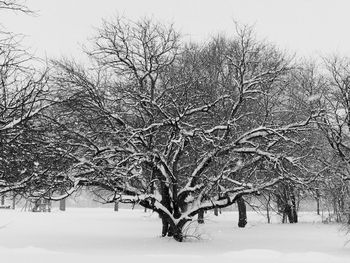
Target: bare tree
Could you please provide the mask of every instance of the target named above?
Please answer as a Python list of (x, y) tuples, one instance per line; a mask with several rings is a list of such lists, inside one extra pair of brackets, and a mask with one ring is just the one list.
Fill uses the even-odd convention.
[[(46, 70), (38, 70), (40, 63), (31, 56), (20, 44), (20, 38), (14, 34), (1, 32), (0, 35), (0, 193), (5, 193), (11, 191), (16, 191), (23, 192), (26, 186), (32, 179), (40, 173), (36, 167), (39, 160), (37, 150), (41, 147), (39, 141), (38, 121), (37, 118), (41, 112), (51, 105), (51, 101), (48, 97), (47, 76)], [(11, 9), (29, 13), (28, 9), (17, 1), (0, 1), (0, 9)]]
[(323, 184), (323, 194), (328, 207), (331, 207), (336, 221), (345, 221), (350, 222), (350, 194), (349, 190), (350, 172), (349, 168), (350, 158), (350, 99), (349, 95), (350, 89), (350, 63), (348, 58), (340, 58), (336, 56), (325, 60), (327, 75), (327, 85), (328, 89), (322, 98), (326, 109), (327, 113), (319, 123), (319, 127), (323, 132), (330, 148), (328, 154), (324, 154), (323, 162), (328, 168), (328, 176), (325, 175), (325, 184)]
[(134, 22), (119, 18), (115, 21), (104, 23), (89, 54), (97, 62), (91, 71), (69, 61), (57, 61), (53, 64), (57, 70), (53, 83), (64, 102), (58, 106), (52, 119), (61, 140), (56, 142), (62, 152), (73, 161), (64, 172), (67, 185), (66, 194), (56, 193), (54, 187), (47, 186), (53, 194), (52, 199), (62, 199), (83, 185), (101, 187), (110, 192), (107, 202), (137, 203), (158, 213), (162, 219), (162, 235), (169, 235), (180, 241), (184, 239), (182, 231), (185, 224), (202, 211), (230, 206), (245, 195), (253, 194), (282, 182), (289, 181), (302, 184), (308, 183), (315, 175), (302, 161), (296, 148), (303, 145), (301, 134), (318, 113), (293, 121), (275, 118), (285, 110), (280, 104), (266, 113), (262, 100), (268, 98), (277, 100), (276, 94), (282, 90), (288, 80), (287, 74), (291, 69), (290, 61), (273, 46), (256, 40), (249, 27), (237, 28), (237, 35), (232, 39), (221, 38), (201, 47), (194, 44), (182, 45), (179, 36), (172, 26), (164, 26), (147, 19)]

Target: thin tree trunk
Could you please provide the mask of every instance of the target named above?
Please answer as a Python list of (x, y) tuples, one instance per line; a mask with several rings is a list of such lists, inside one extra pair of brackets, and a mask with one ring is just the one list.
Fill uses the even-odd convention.
[(247, 219), (246, 206), (244, 199), (241, 197), (240, 196), (237, 200), (238, 209), (239, 215), (238, 227), (243, 228), (245, 227), (247, 223)]
[(287, 215), (285, 211), (284, 210), (282, 217), (282, 221), (283, 225), (285, 223), (287, 223)]
[(296, 208), (292, 207), (292, 211), (293, 221), (292, 223), (298, 223), (298, 216)]
[(216, 206), (214, 209), (214, 215), (217, 216), (219, 215), (219, 210)]
[(318, 190), (316, 190), (316, 199), (317, 209), (316, 207), (317, 211), (317, 215), (320, 215), (320, 195)]
[(317, 205), (317, 215), (320, 215), (320, 202), (319, 198), (316, 199)]
[(292, 211), (291, 209), (293, 220), (292, 224), (293, 223), (297, 223), (298, 222), (298, 218), (297, 211), (298, 210), (297, 205), (296, 199), (294, 194), (292, 194), (291, 199), (292, 205), (291, 207)]
[(66, 209), (66, 199), (63, 199), (61, 200), (60, 201), (59, 209), (62, 211), (65, 211)]
[(119, 211), (119, 203), (117, 200), (114, 204), (114, 211), (117, 211), (115, 212)]
[(5, 195), (2, 195), (1, 198), (1, 206), (4, 206), (5, 204)]
[(198, 214), (198, 216), (197, 220), (199, 224), (204, 224), (204, 210), (200, 210)]
[(36, 199), (38, 200), (35, 200), (34, 205), (32, 209), (32, 212), (39, 212), (38, 208), (39, 210), (39, 205), (40, 199)]
[(270, 205), (271, 197), (269, 194), (268, 196), (266, 208), (267, 218), (268, 224), (272, 223), (271, 222), (270, 211)]
[(12, 209), (15, 209), (16, 205), (16, 194), (13, 194), (12, 203)]

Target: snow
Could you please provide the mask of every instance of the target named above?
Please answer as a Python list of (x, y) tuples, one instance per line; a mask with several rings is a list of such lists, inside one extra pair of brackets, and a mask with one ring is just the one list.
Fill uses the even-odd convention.
[(337, 224), (321, 224), (321, 218), (310, 212), (300, 214), (300, 224), (280, 224), (277, 217), (273, 218), (274, 224), (268, 224), (263, 216), (254, 212), (248, 212), (248, 225), (243, 230), (237, 227), (238, 213), (233, 211), (226, 212), (216, 217), (209, 211), (205, 217), (206, 222), (203, 226), (192, 222), (188, 230), (188, 235), (194, 235), (200, 239), (190, 239), (186, 242), (179, 243), (170, 238), (163, 238), (159, 236), (161, 228), (160, 220), (157, 215), (150, 212), (145, 213), (140, 209), (131, 210), (123, 209), (115, 213), (112, 208), (68, 208), (67, 212), (54, 211), (50, 213), (36, 213), (6, 210), (0, 210), (0, 260), (5, 263), (40, 262), (50, 263), (61, 262), (129, 262), (183, 262), (236, 262), (245, 263), (249, 262), (270, 263), (296, 262), (319, 263), (341, 263), (350, 262), (350, 244), (345, 243), (349, 239)]

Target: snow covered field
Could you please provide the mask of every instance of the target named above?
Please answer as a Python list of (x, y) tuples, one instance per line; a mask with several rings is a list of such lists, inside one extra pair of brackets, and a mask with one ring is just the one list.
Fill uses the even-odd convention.
[(237, 224), (237, 212), (225, 212), (216, 218), (212, 213), (206, 213), (206, 224), (202, 226), (192, 224), (187, 234), (200, 236), (200, 240), (194, 239), (180, 244), (171, 238), (160, 238), (160, 221), (156, 215), (151, 213), (145, 213), (141, 210), (132, 210), (122, 209), (118, 212), (104, 208), (68, 208), (67, 212), (54, 211), (50, 213), (35, 213), (6, 210), (0, 210), (0, 262), (9, 263), (16, 262), (59, 262), (63, 263), (74, 262), (95, 262), (99, 263), (110, 262), (168, 262), (237, 262), (241, 263), (248, 262), (284, 262), (331, 263), (350, 262), (350, 244), (345, 245), (348, 238), (338, 225), (329, 225), (320, 223), (320, 218), (310, 213), (300, 213), (300, 223), (292, 225), (288, 224), (266, 224), (266, 219), (255, 212), (248, 212), (248, 226), (244, 229), (238, 229)]

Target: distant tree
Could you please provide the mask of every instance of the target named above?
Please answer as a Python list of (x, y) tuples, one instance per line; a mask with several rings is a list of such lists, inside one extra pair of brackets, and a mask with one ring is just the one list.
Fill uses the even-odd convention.
[[(303, 147), (295, 147), (294, 150), (298, 151), (303, 164), (307, 164), (313, 171), (318, 171), (318, 176), (313, 183), (308, 185), (298, 184), (288, 181), (272, 188), (269, 195), (276, 205), (277, 210), (282, 216), (282, 222), (298, 223), (298, 215), (299, 203), (304, 196), (309, 195), (316, 194), (315, 187), (321, 174), (320, 171), (324, 171), (324, 164), (322, 160), (322, 156), (326, 150), (324, 149), (325, 143), (322, 134), (318, 128), (316, 121), (303, 131), (299, 133), (300, 139), (303, 143)], [(320, 73), (315, 62), (299, 62), (295, 70), (291, 71), (289, 75), (283, 93), (279, 96), (279, 100), (285, 110), (276, 119), (284, 120), (288, 122), (295, 121), (299, 121), (306, 118), (319, 110), (324, 110), (324, 106), (321, 99), (326, 88), (326, 80)], [(306, 176), (301, 172), (296, 170), (297, 175), (300, 179)]]
[(323, 194), (325, 198), (325, 202), (332, 208), (336, 221), (340, 222), (345, 221), (350, 223), (350, 165), (350, 96), (350, 62), (349, 58), (333, 57), (325, 61), (327, 73), (327, 91), (322, 98), (327, 112), (319, 123), (319, 126), (328, 142), (328, 153), (324, 155), (323, 162), (328, 167), (323, 186)]

